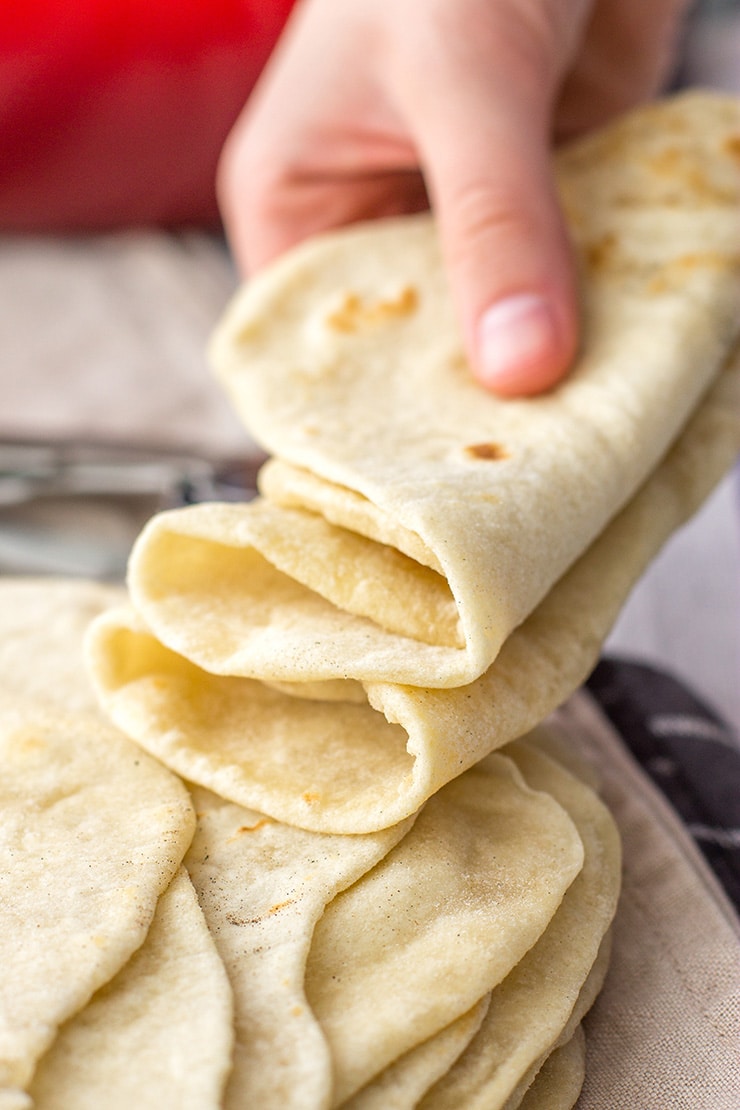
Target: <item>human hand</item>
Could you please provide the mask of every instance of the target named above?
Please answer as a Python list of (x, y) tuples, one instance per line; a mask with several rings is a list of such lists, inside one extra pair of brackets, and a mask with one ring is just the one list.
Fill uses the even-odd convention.
[(222, 157), (219, 187), (222, 212), (238, 263), (252, 272), (310, 234), (364, 219), (434, 207), (454, 298), (474, 372), (483, 385), (503, 395), (537, 394), (562, 378), (574, 356), (579, 336), (572, 258), (553, 183), (550, 144), (592, 128), (655, 93), (669, 71), (686, 0), (416, 0), (305, 0), (297, 7), (262, 78), (227, 143)]

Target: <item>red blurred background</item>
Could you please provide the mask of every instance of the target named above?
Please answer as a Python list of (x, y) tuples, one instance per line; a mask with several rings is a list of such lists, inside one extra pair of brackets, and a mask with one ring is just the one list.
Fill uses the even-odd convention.
[(214, 175), (220, 149), (282, 29), (293, 0), (72, 0), (12, 0), (4, 10), (0, 35), (0, 227), (7, 230), (90, 230), (153, 222), (166, 225), (217, 222)]

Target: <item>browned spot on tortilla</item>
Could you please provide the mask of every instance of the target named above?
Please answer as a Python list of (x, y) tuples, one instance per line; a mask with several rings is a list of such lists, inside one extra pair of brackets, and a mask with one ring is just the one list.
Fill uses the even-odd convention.
[(226, 920), (231, 924), (237, 926), (255, 925), (260, 923), (262, 919), (258, 917), (250, 918), (241, 918), (232, 913), (226, 913), (225, 916)]
[(618, 244), (617, 236), (610, 231), (597, 240), (586, 245), (585, 252), (586, 265), (592, 270), (602, 270), (614, 259)]
[(294, 903), (295, 899), (288, 899), (281, 902), (275, 904), (268, 909), (268, 915), (272, 915), (279, 912), (286, 907)]
[(740, 134), (729, 136), (724, 143), (724, 150), (733, 158), (740, 161)]
[(690, 253), (681, 256), (677, 259), (675, 265), (684, 269), (693, 269), (701, 267), (724, 268), (731, 264), (731, 259), (725, 254), (715, 251), (698, 252)]
[(240, 927), (251, 925), (259, 925), (268, 917), (277, 913), (294, 902), (296, 899), (287, 899), (287, 900), (277, 903), (270, 907), (264, 915), (249, 918), (241, 917), (234, 913), (226, 913), (225, 916), (227, 921), (231, 924)]
[[(696, 165), (686, 151), (675, 147), (667, 147), (649, 160), (649, 166), (658, 175), (673, 179), (678, 183), (686, 186), (696, 199), (712, 202), (727, 203), (733, 199), (727, 191), (712, 181), (701, 168)], [(723, 142), (725, 152), (740, 159), (740, 136), (731, 136)]]
[(243, 833), (256, 833), (256, 830), (262, 828), (266, 825), (274, 825), (273, 821), (267, 817), (263, 817), (261, 821), (257, 821), (256, 825), (240, 825), (240, 827), (236, 829), (233, 839)]
[(385, 302), (381, 302), (379, 307), (385, 314), (394, 315), (407, 315), (415, 311), (418, 305), (418, 294), (416, 289), (412, 286), (406, 286), (395, 300)]
[(396, 297), (380, 300), (374, 303), (364, 303), (357, 293), (348, 292), (339, 306), (327, 316), (326, 323), (329, 328), (335, 331), (350, 333), (358, 331), (361, 327), (381, 323), (391, 318), (409, 315), (418, 307), (418, 291), (412, 286), (405, 286)]
[(704, 172), (697, 168), (686, 174), (686, 182), (696, 197), (707, 202), (720, 203), (731, 203), (734, 198), (732, 193), (727, 190), (714, 185)]
[(647, 286), (647, 292), (651, 295), (659, 295), (671, 290), (672, 284), (662, 274), (658, 274), (650, 280)]
[(268, 818), (263, 818), (252, 826), (242, 826), (237, 831), (238, 833), (251, 832), (275, 822)]
[(679, 148), (673, 147), (667, 147), (649, 159), (649, 165), (652, 170), (660, 175), (664, 174), (673, 175), (685, 158), (683, 153)]
[(228, 839), (226, 843), (232, 843), (238, 839), (243, 834), (253, 832), (263, 827), (274, 823), (270, 818), (263, 818), (255, 824), (251, 826), (240, 826), (233, 835)]
[(472, 445), (466, 447), (465, 452), (473, 458), (478, 459), (496, 461), (509, 458), (509, 454), (504, 447), (496, 443), (491, 442)]
[(648, 293), (657, 294), (669, 291), (680, 286), (690, 272), (700, 269), (726, 269), (732, 266), (737, 260), (730, 256), (714, 251), (705, 251), (685, 254), (672, 260), (662, 267), (648, 284)]
[(14, 732), (12, 736), (12, 740), (16, 745), (24, 750), (29, 750), (40, 749), (45, 746), (44, 742), (33, 729), (19, 729)]
[(303, 801), (309, 804), (314, 804), (320, 800), (320, 795), (314, 792), (306, 791), (301, 796)]
[(329, 314), (326, 319), (327, 326), (333, 330), (343, 332), (351, 332), (357, 330), (359, 315), (362, 307), (360, 299), (355, 293), (348, 293), (339, 307)]

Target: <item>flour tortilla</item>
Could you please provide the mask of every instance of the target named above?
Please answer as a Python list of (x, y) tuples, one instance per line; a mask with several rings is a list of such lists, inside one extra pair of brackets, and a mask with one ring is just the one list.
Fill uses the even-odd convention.
[(101, 989), (81, 1012), (64, 1025), (49, 1052), (42, 1058), (30, 1088), (35, 1110), (131, 1110), (160, 1110), (164, 1107), (182, 1110), (220, 1110), (223, 1085), (231, 1068), (232, 1030), (232, 1002), (229, 984), (186, 873), (182, 868), (158, 902), (156, 913), (145, 942), (111, 982)]
[(160, 894), (169, 884), (192, 838), (194, 819), (187, 791), (179, 781), (97, 717), (61, 712), (0, 691), (0, 811), (0, 965), (4, 969), (0, 989), (0, 1090), (26, 1087), (38, 1059), (50, 1044), (60, 1023), (84, 1006), (95, 990), (111, 979), (144, 940)]
[(413, 1110), (429, 1087), (453, 1065), (478, 1031), (490, 1004), (491, 996), (490, 991), (470, 1010), (428, 1040), (416, 1046), (386, 1068), (367, 1085), (342, 1104), (341, 1110)]
[[(428, 1110), (437, 1105), (435, 1101), (439, 1089), (435, 1084), (451, 1070), (456, 1072), (458, 1061), (472, 1043), (476, 1045), (481, 1025), (485, 1020), (497, 990), (487, 995), (467, 1014), (393, 1063), (354, 1096), (342, 1104), (341, 1110)], [(555, 1044), (559, 1047), (567, 1042), (577, 1031), (578, 1024), (591, 1007), (602, 986), (608, 966), (611, 944), (607, 935), (563, 1033)], [(530, 1068), (505, 1103), (505, 1107), (517, 1106), (530, 1089), (545, 1062), (556, 1049), (552, 1047), (548, 1053)], [(463, 1105), (469, 1110), (473, 1110), (480, 1104), (481, 1110), (493, 1110), (494, 1105), (485, 1089), (475, 1092), (481, 1102), (452, 1103), (457, 1108)], [(500, 1096), (500, 1084), (488, 1075), (493, 1088), (492, 1096)]]
[(26, 1093), (17, 1089), (9, 1090), (0, 1090), (0, 1110), (33, 1110), (33, 1104), (29, 1095)]
[[(228, 581), (204, 573), (223, 617), (229, 588), (259, 625), (253, 636), (234, 618), (226, 623), (226, 649), (202, 649), (201, 665), (255, 677), (307, 682), (339, 676), (431, 687), (463, 686), (487, 671), (506, 640), (654, 469), (716, 375), (740, 333), (740, 100), (694, 92), (640, 109), (559, 155), (557, 175), (582, 273), (583, 344), (572, 373), (548, 395), (526, 400), (499, 400), (475, 384), (467, 367), (433, 222), (429, 216), (408, 217), (335, 232), (295, 249), (240, 291), (213, 339), (212, 360), (252, 436), (293, 470), (265, 473), (264, 493), (286, 509), (285, 526), (273, 526), (257, 506), (245, 526), (248, 551), (222, 562)], [(205, 614), (196, 562), (210, 569), (210, 554), (195, 542), (176, 548), (167, 529), (155, 524), (137, 548), (129, 577), (134, 602), (161, 641), (180, 651), (187, 639), (177, 615)], [(215, 539), (236, 548), (235, 510), (225, 511)], [(316, 545), (323, 526), (304, 509), (316, 508), (335, 527)], [(274, 616), (265, 624), (261, 596), (268, 581)], [(364, 588), (382, 563), (385, 590)], [(250, 593), (237, 572), (242, 557), (255, 587)], [(173, 551), (178, 557), (164, 587), (161, 575)], [(328, 543), (332, 557), (322, 563), (321, 552)], [(176, 589), (181, 558), (184, 583)]]
[(368, 837), (332, 837), (290, 828), (227, 802), (204, 790), (195, 790), (194, 797), (199, 825), (186, 861), (207, 921), (229, 977), (234, 995), (235, 1042), (233, 1068), (223, 1101), (226, 1110), (250, 1107), (279, 1110), (328, 1106), (331, 1093), (331, 1062), (322, 1032), (306, 1001), (304, 990), (305, 966), (313, 929), (327, 902), (385, 856), (410, 827), (411, 821)]
[(107, 714), (134, 739), (177, 773), (240, 805), (303, 828), (327, 832), (363, 833), (391, 826), (415, 812), (432, 790), (409, 789), (406, 782), (413, 764), (406, 751), (407, 733), (365, 703), (326, 702), (293, 697), (253, 680), (211, 675), (160, 645), (132, 610), (115, 610), (92, 626), (88, 643), (90, 669)]
[(93, 992), (112, 978), (144, 940), (160, 894), (171, 881), (193, 835), (194, 817), (187, 792), (179, 781), (103, 720), (83, 665), (82, 638), (88, 622), (124, 596), (123, 590), (80, 581), (8, 579), (0, 581), (0, 743), (3, 771), (0, 783), (0, 963), (4, 970), (0, 991), (0, 1104), (31, 1105), (20, 1089), (28, 1084), (39, 1056), (50, 1046), (59, 1024), (86, 1004)]
[(334, 1069), (333, 1105), (340, 1105), (392, 1062), (444, 1028), (468, 1010), (505, 978), (544, 932), (583, 863), (583, 848), (578, 832), (563, 808), (547, 794), (531, 791), (511, 761), (496, 754), (445, 787), (428, 802), (405, 837), (381, 863), (328, 905), (315, 929), (306, 968), (305, 993), (329, 1045)]
[(454, 1066), (420, 1101), (420, 1110), (455, 1110), (463, 1105), (470, 1110), (493, 1110), (504, 1107), (515, 1091), (527, 1089), (545, 1058), (564, 1035), (570, 1037), (594, 1000), (606, 974), (610, 945), (605, 939), (615, 913), (621, 878), (621, 859), (619, 835), (611, 815), (592, 790), (536, 748), (521, 741), (504, 749), (515, 762), (529, 785), (552, 794), (573, 819), (584, 846), (584, 864), (543, 935), (493, 993), (489, 1008), (479, 1032)]
[(586, 1037), (580, 1026), (574, 1034), (570, 1041), (553, 1051), (544, 1064), (534, 1081), (521, 1100), (515, 1101), (506, 1106), (503, 1110), (569, 1110), (576, 1105), (584, 1082), (586, 1069)]
[(66, 712), (76, 711), (97, 712), (98, 702), (84, 667), (82, 646), (84, 634), (89, 623), (101, 613), (125, 600), (125, 591), (121, 588), (83, 580), (26, 578), (0, 578), (0, 686), (11, 692), (25, 694), (37, 704), (59, 705)]
[[(508, 640), (496, 661), (482, 678), (459, 690), (420, 690), (395, 684), (365, 683), (365, 704), (316, 701), (321, 687), (309, 687), (310, 698), (298, 698), (247, 678), (216, 675), (203, 668), (228, 669), (233, 663), (219, 631), (221, 616), (227, 624), (248, 615), (248, 603), (222, 570), (217, 546), (212, 544), (210, 570), (203, 578), (196, 606), (183, 603), (177, 620), (166, 629), (176, 651), (162, 646), (134, 613), (118, 611), (96, 620), (88, 642), (89, 666), (102, 703), (117, 725), (177, 772), (237, 802), (293, 824), (325, 831), (359, 833), (390, 825), (416, 811), (437, 789), (495, 748), (529, 731), (577, 688), (596, 663), (600, 647), (636, 579), (667, 538), (696, 509), (733, 462), (740, 447), (740, 353), (736, 351), (667, 456), (628, 505)], [(291, 613), (291, 627), (307, 641), (316, 636), (315, 626), (299, 608)], [(363, 688), (349, 683), (350, 695)]]
[[(544, 1066), (560, 1048), (565, 1047), (582, 1032), (581, 1023), (596, 1001), (604, 985), (611, 957), (612, 945), (612, 936), (611, 931), (605, 938), (594, 965), (586, 981), (573, 1011), (561, 1034), (547, 1052), (531, 1065), (510, 1096), (503, 1105), (502, 1110), (509, 1110), (520, 1105), (527, 1093), (532, 1090)], [(482, 1105), (487, 1107), (484, 1091)], [(583, 1085), (583, 1074), (579, 1084)]]

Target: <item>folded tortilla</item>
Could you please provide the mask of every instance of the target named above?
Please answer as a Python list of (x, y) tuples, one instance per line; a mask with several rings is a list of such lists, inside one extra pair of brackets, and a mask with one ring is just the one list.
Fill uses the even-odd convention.
[(329, 1107), (332, 1078), (330, 1055), (319, 1026), (306, 1001), (304, 990), (305, 967), (313, 930), (327, 903), (385, 856), (410, 828), (411, 821), (368, 837), (330, 837), (281, 825), (200, 789), (193, 792), (199, 825), (185, 862), (201, 903), (205, 918), (229, 977), (234, 996), (234, 1063), (222, 1101), (226, 1110), (255, 1106), (267, 1110), (296, 1110)]
[(125, 601), (127, 593), (121, 588), (79, 579), (29, 578), (14, 577), (0, 578), (0, 688), (12, 693), (22, 694), (37, 705), (55, 706), (67, 713), (79, 710), (94, 713), (100, 708), (85, 669), (83, 655), (83, 638), (88, 625), (99, 614)]
[[(695, 511), (734, 460), (740, 447), (740, 351), (732, 357), (669, 453), (629, 503), (508, 640), (487, 673), (463, 689), (424, 690), (392, 683), (346, 684), (349, 696), (359, 691), (363, 702), (316, 700), (322, 688), (308, 684), (303, 698), (255, 680), (234, 676), (229, 627), (250, 615), (242, 590), (250, 575), (234, 583), (228, 546), (225, 567), (218, 546), (209, 539), (210, 570), (204, 570), (197, 597), (178, 613), (175, 651), (163, 646), (135, 613), (120, 609), (95, 621), (87, 643), (88, 664), (104, 708), (119, 727), (180, 774), (236, 802), (292, 824), (323, 831), (359, 833), (388, 826), (415, 812), (437, 789), (495, 748), (529, 731), (577, 688), (595, 665), (601, 645), (636, 579), (674, 529)], [(174, 515), (177, 522), (203, 514), (210, 530), (222, 507), (205, 506)], [(291, 627), (303, 636), (319, 638), (318, 630), (296, 610)], [(164, 580), (171, 581), (172, 561), (159, 563)], [(153, 527), (169, 528), (170, 516)]]
[[(561, 153), (557, 163), (559, 187), (582, 273), (583, 346), (570, 376), (549, 394), (528, 400), (497, 399), (474, 382), (466, 363), (433, 221), (424, 215), (347, 229), (302, 245), (241, 290), (213, 338), (212, 361), (250, 432), (278, 461), (262, 477), (263, 494), (284, 511), (260, 505), (242, 517), (236, 508), (153, 524), (137, 547), (129, 576), (133, 601), (160, 640), (195, 659), (209, 669), (272, 680), (307, 682), (346, 677), (433, 687), (463, 686), (487, 671), (508, 638), (654, 470), (719, 370), (740, 332), (740, 100), (694, 92), (643, 108)], [(205, 647), (188, 625), (193, 614), (218, 641)], [(203, 601), (209, 590), (219, 613), (211, 615)]]
[(534, 1079), (532, 1085), (526, 1090), (521, 1098), (517, 1097), (505, 1105), (504, 1110), (571, 1110), (576, 1104), (584, 1083), (586, 1071), (586, 1039), (583, 1029), (579, 1026), (569, 1041), (553, 1050)]
[(330, 903), (316, 925), (306, 966), (305, 994), (327, 1040), (332, 1058), (334, 1077), (333, 1106), (339, 1105), (397, 1058), (459, 1018), (508, 975), (551, 923), (565, 894), (582, 868), (585, 847), (568, 814), (550, 794), (530, 790), (513, 763), (496, 753), (441, 790), (423, 808), (410, 831), (376, 867)]
[(221, 1110), (223, 1085), (230, 1070), (233, 1041), (231, 990), (186, 872), (181, 868), (159, 901), (154, 919), (143, 945), (110, 983), (96, 993), (90, 1003), (64, 1026), (37, 1069), (30, 1088), (34, 1110), (132, 1110), (159, 1110), (175, 1106), (179, 1110)]
[(194, 816), (184, 784), (96, 716), (47, 707), (0, 689), (0, 812), (0, 967), (0, 1094), (27, 1087), (37, 1061), (50, 1045), (60, 1024), (87, 1003), (94, 991), (110, 980), (143, 942), (161, 895), (175, 874), (193, 835)]
[(470, 1010), (432, 1037), (413, 1048), (388, 1066), (368, 1084), (341, 1105), (341, 1110), (414, 1110), (427, 1090), (451, 1068), (478, 1031), (490, 1005), (491, 995), (490, 991)]
[[(92, 994), (116, 976), (146, 938), (161, 894), (168, 888), (191, 841), (196, 819), (184, 784), (110, 726), (100, 713), (84, 669), (82, 643), (84, 629), (92, 618), (123, 598), (123, 591), (90, 582), (11, 578), (0, 581), (0, 811), (0, 1049), (0, 1105), (20, 1108), (32, 1104), (25, 1093), (37, 1062), (54, 1040), (60, 1025), (87, 1005)], [(196, 1088), (201, 1079), (190, 1075)]]
[[(585, 852), (576, 826), (555, 799), (530, 789), (510, 762), (494, 756), (490, 766), (474, 769), (440, 793), (415, 820), (368, 837), (325, 836), (278, 824), (198, 789), (194, 793), (199, 827), (185, 861), (234, 991), (236, 1040), (233, 1069), (224, 1098), (224, 1106), (299, 1107), (336, 1105), (359, 1067), (369, 1078), (397, 1055), (463, 1015), (501, 978), (546, 928), (581, 867)], [(394, 986), (413, 1005), (399, 1008), (386, 998), (390, 964), (395, 966)], [(343, 1051), (349, 1039), (357, 1048), (349, 1060)]]
[(621, 855), (618, 831), (612, 817), (592, 789), (539, 750), (533, 741), (508, 745), (504, 753), (514, 759), (529, 786), (552, 795), (572, 817), (584, 846), (584, 866), (568, 891), (546, 931), (492, 995), (491, 1003), (478, 1033), (454, 1065), (419, 1101), (419, 1110), (455, 1110), (459, 1107), (485, 1106), (488, 1110), (507, 1106), (516, 1093), (526, 1091), (552, 1049), (570, 1039), (599, 992), (607, 970), (611, 947), (608, 931), (615, 913), (621, 878)]
[(620, 882), (621, 862), (618, 833), (612, 817), (593, 791), (540, 751), (534, 742), (511, 744), (503, 752), (515, 761), (528, 785), (555, 798), (573, 820), (584, 847), (584, 864), (541, 937), (493, 991), (478, 1030), (450, 1065), (446, 1053), (460, 1033), (453, 1025), (394, 1062), (344, 1105), (354, 1110), (412, 1110), (456, 1110), (460, 1107), (500, 1109), (528, 1089), (551, 1050), (571, 1038), (600, 990), (608, 965), (611, 945), (608, 930), (615, 912)]

